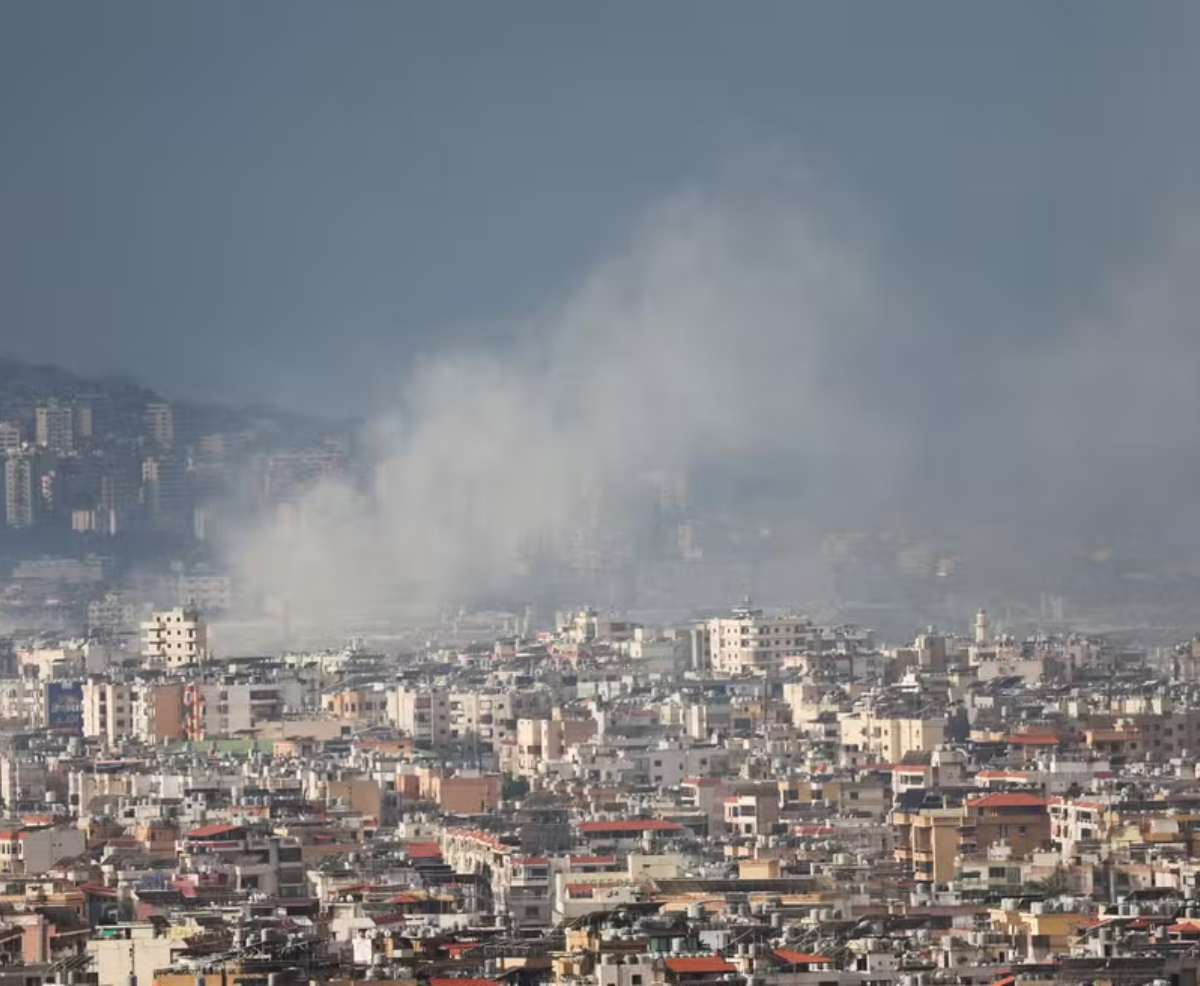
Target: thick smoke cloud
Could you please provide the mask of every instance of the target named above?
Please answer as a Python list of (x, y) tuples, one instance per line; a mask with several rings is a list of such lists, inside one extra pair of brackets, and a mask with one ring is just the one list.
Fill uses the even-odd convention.
[(339, 484), (313, 489), (284, 524), (240, 538), (236, 557), (245, 576), (269, 596), (289, 599), (294, 613), (314, 614), (354, 601), (361, 607), (439, 600), (502, 588), (529, 565), (529, 554), (561, 554), (576, 529), (602, 510), (607, 519), (632, 511), (648, 477), (679, 474), (733, 477), (745, 488), (795, 497), (796, 516), (821, 504), (822, 519), (883, 499), (886, 483), (900, 472), (906, 443), (878, 398), (889, 337), (903, 338), (903, 314), (883, 293), (867, 237), (801, 178), (771, 182), (770, 190), (692, 189), (653, 210), (618, 254), (600, 264), (565, 300), (528, 321), (504, 350), (438, 353), (419, 367), (407, 383), (397, 413), (372, 428), (377, 474), (367, 494)]
[[(1190, 489), (1200, 474), (1197, 302), (1200, 244), (1195, 224), (1183, 223), (1131, 271), (1107, 278), (1086, 311), (994, 336), (919, 318), (906, 292), (890, 282), (873, 237), (857, 216), (803, 178), (689, 190), (652, 211), (621, 250), (598, 266), (566, 298), (518, 327), (504, 348), (436, 353), (410, 374), (395, 412), (371, 427), (374, 474), (366, 489), (331, 483), (310, 491), (283, 522), (242, 536), (233, 550), (241, 573), (268, 597), (287, 600), (298, 618), (322, 619), (349, 612), (391, 615), (537, 582), (578, 549), (586, 531), (639, 515), (652, 477), (687, 476), (690, 498), (761, 518), (796, 557), (789, 576), (798, 580), (827, 529), (922, 527), (925, 531), (989, 534), (976, 574), (992, 563), (1031, 595), (1055, 583), (1056, 551), (1071, 539), (1132, 533), (1169, 546), (1190, 513)], [(623, 551), (638, 556), (637, 525), (630, 521)]]

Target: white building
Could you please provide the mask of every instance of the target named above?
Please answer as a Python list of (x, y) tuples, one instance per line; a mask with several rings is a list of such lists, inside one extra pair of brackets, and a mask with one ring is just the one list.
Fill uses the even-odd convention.
[(180, 607), (170, 610), (154, 612), (150, 620), (141, 623), (142, 656), (151, 662), (170, 668), (177, 668), (200, 663), (207, 657), (207, 627), (198, 610), (190, 607)]
[(765, 672), (779, 667), (784, 657), (802, 653), (820, 645), (821, 629), (810, 621), (791, 615), (767, 616), (762, 610), (751, 608), (748, 603), (727, 617), (719, 617), (708, 620), (703, 628), (707, 636), (703, 650), (714, 674), (737, 675)]
[(400, 731), (413, 738), (415, 745), (424, 748), (436, 748), (446, 743), (450, 736), (450, 695), (442, 690), (399, 686), (388, 694), (387, 700), (388, 718)]
[(83, 736), (104, 738), (110, 745), (115, 745), (119, 739), (136, 733), (134, 714), (134, 691), (129, 685), (93, 678), (85, 682), (82, 689), (83, 721)]

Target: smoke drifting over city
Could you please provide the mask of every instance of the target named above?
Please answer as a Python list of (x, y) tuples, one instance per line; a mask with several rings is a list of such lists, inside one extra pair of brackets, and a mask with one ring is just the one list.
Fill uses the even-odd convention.
[[(286, 601), (298, 618), (340, 610), (380, 612), (491, 593), (521, 593), (574, 565), (618, 566), (622, 552), (646, 561), (653, 541), (641, 520), (652, 494), (705, 503), (712, 515), (731, 505), (782, 562), (746, 579), (745, 589), (795, 599), (812, 587), (823, 533), (914, 524), (928, 529), (1002, 532), (1031, 569), (1046, 562), (1034, 546), (1040, 536), (1084, 537), (1104, 523), (1113, 533), (1163, 536), (1184, 503), (1176, 485), (1194, 473), (1196, 388), (1188, 384), (1196, 345), (1191, 320), (1196, 252), (1191, 236), (1176, 236), (1134, 272), (1118, 276), (1067, 326), (1037, 326), (1019, 347), (980, 342), (964, 349), (960, 335), (920, 317), (861, 218), (806, 179), (769, 180), (690, 189), (651, 211), (624, 248), (598, 265), (566, 298), (523, 324), (508, 347), (433, 353), (407, 381), (397, 412), (370, 429), (376, 472), (364, 491), (342, 483), (320, 485), (272, 527), (237, 539), (238, 567), (267, 597)], [(989, 564), (1002, 568), (1005, 551), (991, 545)], [(717, 553), (701, 539), (696, 555)]]
[(565, 300), (530, 320), (509, 349), (437, 353), (416, 369), (394, 418), (373, 428), (379, 471), (366, 497), (340, 484), (316, 488), (300, 505), (291, 523), (239, 543), (241, 564), (252, 581), (306, 613), (333, 600), (438, 599), (503, 588), (522, 567), (562, 553), (573, 533), (600, 509), (607, 519), (630, 515), (648, 481), (682, 484), (719, 464), (722, 475), (793, 497), (797, 520), (819, 503), (825, 520), (830, 507), (877, 499), (902, 463), (904, 444), (868, 387), (876, 350), (902, 317), (896, 304), (885, 302), (869, 246), (801, 179), (772, 181), (770, 192), (734, 187), (689, 190), (652, 211), (621, 252), (600, 264)]
[[(367, 495), (341, 484), (320, 486), (283, 524), (241, 541), (239, 563), (252, 582), (306, 614), (333, 605), (433, 601), (513, 588), (538, 560), (561, 557), (598, 509), (608, 521), (638, 512), (649, 480), (680, 476), (692, 501), (729, 488), (761, 510), (774, 535), (801, 533), (786, 549), (798, 555), (781, 569), (802, 587), (822, 531), (875, 524), (991, 525), (1022, 541), (1048, 531), (1081, 536), (1101, 527), (1167, 542), (1187, 499), (1178, 490), (1195, 472), (1194, 302), (1195, 236), (1182, 226), (1132, 270), (1119, 275), (1066, 326), (1042, 326), (1019, 348), (981, 344), (958, 361), (930, 359), (955, 336), (918, 318), (907, 295), (889, 280), (870, 234), (805, 181), (772, 181), (768, 192), (728, 186), (687, 191), (652, 212), (619, 253), (600, 264), (568, 298), (528, 322), (509, 349), (435, 353), (413, 374), (396, 415), (372, 429), (378, 472)], [(788, 586), (753, 586), (786, 594)]]

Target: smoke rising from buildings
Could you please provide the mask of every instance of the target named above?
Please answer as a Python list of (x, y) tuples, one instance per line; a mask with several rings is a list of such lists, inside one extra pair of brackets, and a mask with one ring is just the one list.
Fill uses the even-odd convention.
[(799, 510), (807, 503), (847, 504), (877, 495), (904, 447), (866, 388), (853, 379), (902, 318), (896, 305), (884, 304), (866, 237), (848, 235), (849, 224), (800, 177), (772, 182), (770, 193), (728, 187), (687, 190), (652, 212), (619, 253), (599, 265), (571, 294), (519, 327), (509, 348), (434, 354), (411, 374), (397, 411), (371, 429), (377, 472), (367, 492), (329, 483), (310, 492), (283, 523), (241, 539), (237, 557), (243, 572), (269, 596), (291, 599), (294, 612), (312, 613), (351, 599), (363, 604), (447, 598), (502, 588), (541, 555), (560, 556), (577, 527), (600, 509), (608, 519), (629, 511), (648, 477), (715, 470), (764, 487), (785, 478)]
[[(919, 316), (909, 295), (887, 277), (887, 258), (858, 216), (803, 177), (690, 189), (652, 211), (621, 250), (600, 264), (567, 296), (518, 327), (507, 347), (434, 353), (410, 374), (395, 412), (373, 424), (369, 438), (376, 469), (365, 489), (330, 482), (312, 490), (268, 528), (242, 535), (234, 548), (238, 568), (251, 584), (302, 618), (347, 612), (395, 615), (406, 608), (529, 586), (598, 550), (636, 558), (643, 550), (637, 518), (653, 477), (684, 476), (690, 498), (760, 517), (773, 536), (789, 538), (796, 589), (824, 530), (913, 524), (941, 530), (984, 528), (1007, 533), (1013, 553), (1046, 537), (1148, 524), (1157, 535), (1182, 513), (1178, 484), (1195, 476), (1197, 443), (1193, 430), (1200, 390), (1193, 385), (1196, 237), (1186, 232), (1063, 329), (1047, 324), (1005, 339), (964, 342), (962, 335)], [(625, 532), (623, 543), (598, 547), (600, 528)], [(1028, 569), (1045, 563), (1043, 554), (1029, 550)]]

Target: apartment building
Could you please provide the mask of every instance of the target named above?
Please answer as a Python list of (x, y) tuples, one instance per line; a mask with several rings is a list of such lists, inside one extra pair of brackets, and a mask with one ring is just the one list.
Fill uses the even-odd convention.
[(451, 692), (449, 703), (449, 740), (459, 744), (478, 759), (489, 764), (497, 761), (500, 746), (514, 740), (516, 733), (515, 704), (512, 693), (499, 691), (469, 692)]
[(5, 523), (8, 528), (27, 529), (33, 527), (37, 515), (39, 486), (37, 480), (36, 460), (33, 454), (21, 452), (9, 452), (4, 461), (4, 485)]
[(38, 446), (59, 453), (70, 453), (74, 446), (74, 412), (71, 406), (52, 401), (35, 409), (35, 441)]
[(134, 688), (127, 684), (94, 678), (83, 682), (82, 691), (83, 735), (89, 737), (99, 737), (114, 746), (121, 738), (137, 733), (134, 715)]
[(726, 797), (724, 807), (724, 818), (726, 831), (733, 835), (755, 837), (775, 834), (775, 830), (780, 818), (780, 800), (777, 788), (773, 786), (762, 790), (735, 794)]
[(820, 629), (810, 621), (789, 615), (767, 616), (762, 609), (751, 608), (748, 604), (726, 617), (719, 617), (708, 620), (704, 627), (708, 640), (703, 649), (713, 673), (727, 675), (763, 674), (778, 668), (787, 656), (802, 653), (820, 645)]
[(363, 722), (374, 725), (388, 722), (388, 694), (382, 686), (374, 687), (342, 688), (325, 693), (321, 699), (322, 709), (328, 714), (340, 719)]
[(450, 736), (450, 697), (447, 691), (441, 689), (400, 687), (387, 694), (387, 718), (400, 730), (412, 738), (415, 746), (426, 749), (435, 749), (445, 744)]
[(931, 752), (946, 742), (947, 722), (944, 717), (926, 718), (882, 716), (870, 711), (845, 716), (839, 720), (839, 733), (843, 751), (848, 754), (867, 754), (867, 759), (890, 764), (901, 762), (909, 754), (917, 752)]
[(517, 724), (514, 762), (506, 768), (518, 776), (531, 777), (537, 774), (543, 763), (563, 760), (570, 747), (586, 742), (597, 734), (597, 722), (592, 719), (565, 718), (557, 714), (551, 719), (518, 719)]
[(175, 669), (201, 663), (208, 655), (208, 641), (207, 626), (199, 610), (189, 606), (154, 612), (150, 619), (141, 623), (141, 648), (143, 657), (153, 666)]
[(184, 725), (187, 737), (194, 740), (250, 733), (266, 724), (281, 719), (283, 708), (288, 705), (288, 682), (246, 681), (224, 679), (210, 682), (190, 682), (183, 686)]

